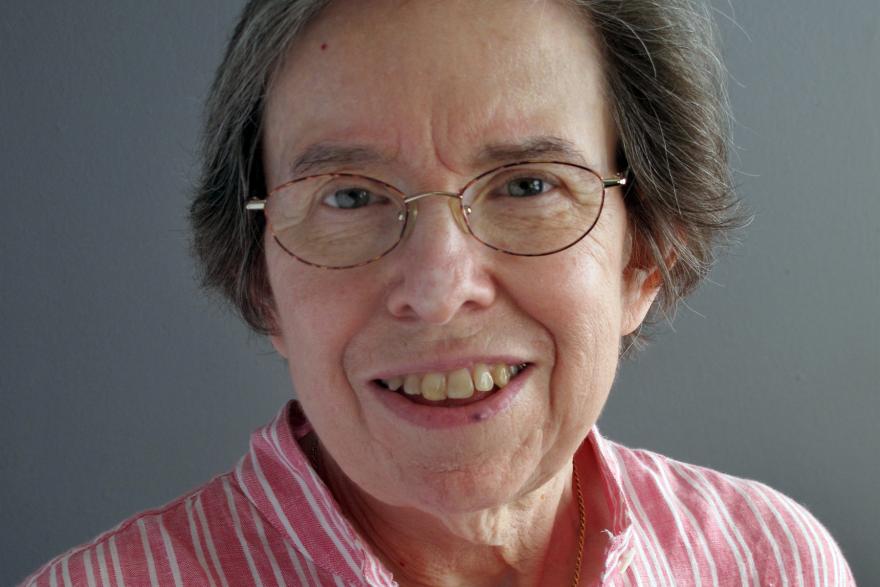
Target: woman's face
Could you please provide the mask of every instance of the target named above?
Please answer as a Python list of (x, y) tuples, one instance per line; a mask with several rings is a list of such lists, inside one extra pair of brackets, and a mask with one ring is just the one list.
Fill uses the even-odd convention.
[[(402, 243), (379, 261), (354, 269), (332, 270), (309, 267), (286, 254), (269, 235), (265, 240), (269, 277), (277, 308), (276, 348), (287, 360), (298, 399), (329, 453), (354, 484), (384, 503), (438, 512), (466, 512), (507, 501), (542, 484), (564, 466), (599, 415), (614, 379), (620, 337), (636, 329), (655, 293), (639, 285), (642, 273), (625, 271), (631, 247), (621, 189), (609, 189), (599, 222), (588, 236), (564, 252), (542, 257), (515, 257), (492, 250), (465, 233), (451, 215), (447, 197), (421, 199), (416, 224)], [(327, 157), (309, 172), (355, 171), (390, 183), (409, 193), (459, 190), (469, 179), (495, 165), (521, 159), (523, 147), (570, 145), (576, 153), (548, 151), (536, 158), (565, 159), (588, 165), (604, 176), (614, 175), (615, 134), (605, 97), (599, 54), (586, 26), (560, 5), (530, 1), (442, 2), (358, 2), (336, 1), (298, 40), (270, 88), (264, 124), (264, 164), (269, 186), (290, 180), (292, 164), (312, 146), (357, 147), (361, 156), (341, 162)], [(442, 373), (495, 362), (529, 365), (503, 390), (479, 402), (456, 408), (416, 405), (403, 395), (383, 388), (376, 380), (411, 374)]]

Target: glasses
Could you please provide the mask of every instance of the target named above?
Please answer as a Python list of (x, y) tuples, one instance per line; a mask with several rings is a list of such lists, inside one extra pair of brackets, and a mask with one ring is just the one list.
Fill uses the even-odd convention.
[(321, 268), (340, 269), (358, 267), (377, 260), (395, 248), (413, 226), (420, 200), (433, 196), (448, 197), (450, 209), (458, 225), (484, 245), (504, 253), (521, 256), (544, 256), (565, 250), (585, 237), (596, 224), (603, 208), (607, 188), (627, 185), (623, 175), (605, 179), (589, 168), (570, 163), (551, 161), (528, 161), (508, 164), (483, 173), (471, 180), (458, 192), (426, 192), (408, 196), (390, 184), (357, 174), (335, 173), (310, 176), (292, 180), (272, 190), (265, 199), (248, 199), (245, 210), (263, 210), (271, 235), (287, 253), (304, 263)]

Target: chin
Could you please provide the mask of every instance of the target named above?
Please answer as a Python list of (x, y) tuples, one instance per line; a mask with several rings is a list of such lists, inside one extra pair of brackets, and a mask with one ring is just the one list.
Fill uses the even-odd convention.
[(506, 471), (503, 478), (499, 478), (499, 471), (486, 472), (475, 469), (428, 473), (416, 479), (403, 479), (400, 485), (407, 489), (396, 505), (447, 515), (466, 514), (493, 508), (514, 500), (524, 491), (523, 484), (514, 479), (517, 471)]

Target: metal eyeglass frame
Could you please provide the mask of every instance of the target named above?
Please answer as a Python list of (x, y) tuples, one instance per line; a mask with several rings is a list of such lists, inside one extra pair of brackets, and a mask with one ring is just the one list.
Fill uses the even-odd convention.
[[(297, 183), (318, 177), (346, 177), (363, 178), (388, 188), (394, 193), (400, 195), (403, 206), (403, 223), (397, 239), (392, 246), (377, 256), (355, 264), (342, 266), (331, 266), (314, 263), (302, 258), (291, 251), (279, 240), (267, 216), (266, 223), (274, 239), (285, 252), (304, 264), (323, 269), (345, 269), (363, 266), (374, 262), (388, 254), (398, 246), (403, 239), (408, 227), (411, 208), (409, 204), (430, 196), (440, 196), (456, 198), (459, 202), (459, 215), (453, 214), (457, 223), (479, 242), (492, 249), (509, 255), (531, 257), (551, 255), (572, 247), (592, 231), (601, 216), (605, 200), (605, 191), (609, 188), (627, 185), (627, 172), (606, 179), (589, 167), (565, 161), (527, 160), (502, 165), (484, 172), (469, 181), (457, 192), (434, 191), (417, 193), (409, 196), (393, 185), (362, 174), (350, 173), (322, 173), (297, 178), (284, 183), (271, 190), (265, 198), (250, 198), (245, 203), (245, 210), (250, 211), (265, 211), (267, 201), (275, 193)], [(464, 204), (464, 193), (474, 184), (487, 176), (509, 168), (529, 164), (553, 164), (574, 167), (593, 174), (603, 183), (602, 198), (599, 210), (594, 221), (579, 238), (569, 244), (549, 252), (535, 253), (518, 253), (505, 250), (484, 241), (474, 233), (467, 219), (472, 211), (470, 206)], [(412, 217), (417, 216), (417, 209), (412, 209)]]

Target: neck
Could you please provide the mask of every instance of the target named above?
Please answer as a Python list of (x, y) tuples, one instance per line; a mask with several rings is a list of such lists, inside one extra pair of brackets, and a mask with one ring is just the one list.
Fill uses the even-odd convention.
[(349, 480), (328, 455), (323, 453), (323, 476), (350, 522), (402, 586), (441, 585), (497, 586), (570, 585), (576, 567), (579, 523), (578, 505), (572, 482), (572, 465), (566, 466), (539, 488), (508, 503), (481, 511), (449, 514), (384, 504), (367, 494)]

